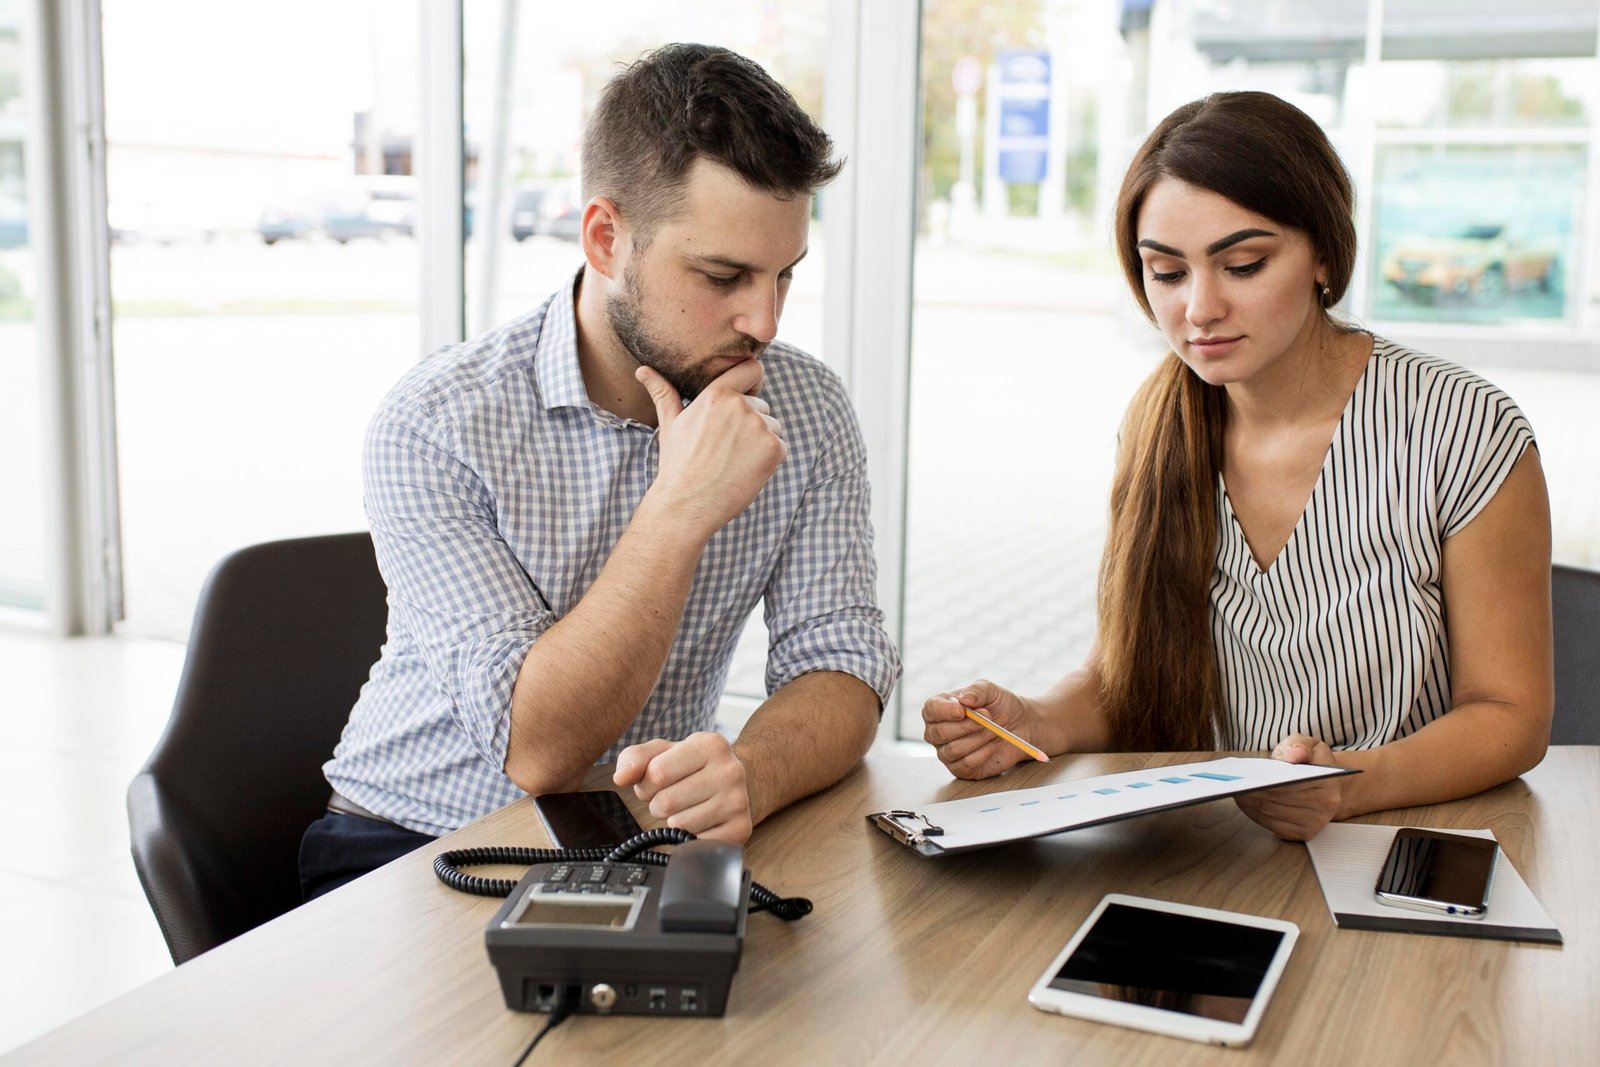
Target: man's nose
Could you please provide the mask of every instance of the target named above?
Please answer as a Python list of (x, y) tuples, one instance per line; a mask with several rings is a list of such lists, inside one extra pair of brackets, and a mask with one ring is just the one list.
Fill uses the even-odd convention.
[(756, 286), (733, 324), (738, 331), (763, 344), (770, 343), (776, 336), (782, 303), (778, 289), (776, 285), (770, 287)]

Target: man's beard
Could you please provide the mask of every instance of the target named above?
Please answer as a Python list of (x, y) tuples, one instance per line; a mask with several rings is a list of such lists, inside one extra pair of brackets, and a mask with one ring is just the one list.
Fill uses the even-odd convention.
[[(623, 269), (622, 292), (609, 294), (605, 305), (608, 322), (618, 341), (637, 363), (655, 370), (674, 388), (686, 403), (691, 401), (725, 369), (714, 366), (696, 367), (694, 356), (654, 337), (643, 319), (643, 299), (642, 286), (631, 266)], [(750, 338), (745, 338), (740, 342), (726, 346), (712, 355), (758, 357), (766, 346)]]

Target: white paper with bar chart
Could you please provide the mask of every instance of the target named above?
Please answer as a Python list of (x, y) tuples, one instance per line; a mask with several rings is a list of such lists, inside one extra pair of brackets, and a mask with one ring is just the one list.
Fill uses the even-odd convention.
[(1151, 768), (924, 805), (913, 804), (867, 815), (867, 819), (886, 834), (923, 855), (934, 856), (1077, 829), (1255, 791), (1359, 772), (1344, 768), (1290, 763), (1268, 758), (1228, 757), (1209, 761)]

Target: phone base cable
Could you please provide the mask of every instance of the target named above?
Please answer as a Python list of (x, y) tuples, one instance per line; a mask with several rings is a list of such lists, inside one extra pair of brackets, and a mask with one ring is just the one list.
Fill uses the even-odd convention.
[[(665, 867), (671, 855), (653, 850), (656, 845), (678, 844), (697, 839), (695, 834), (672, 828), (658, 828), (638, 834), (614, 848), (554, 849), (496, 846), (444, 851), (434, 858), (433, 869), (439, 880), (452, 889), (470, 894), (493, 897), (507, 897), (518, 883), (510, 879), (495, 879), (467, 874), (460, 867), (500, 864), (511, 865), (570, 862), (633, 862)], [(784, 898), (758, 883), (751, 882), (749, 912), (766, 911), (784, 921), (796, 921), (813, 911), (812, 901), (803, 897)]]
[(574, 1012), (578, 1005), (578, 998), (564, 987), (558, 994), (547, 1021), (531, 1040), (514, 1063), (512, 1067), (521, 1067), (541, 1039)]

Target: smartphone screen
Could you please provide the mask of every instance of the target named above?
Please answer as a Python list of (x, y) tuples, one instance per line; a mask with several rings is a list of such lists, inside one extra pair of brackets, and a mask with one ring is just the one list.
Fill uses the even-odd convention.
[(1486, 910), (1498, 848), (1494, 840), (1411, 828), (1398, 830), (1374, 891), (1381, 902), (1479, 918)]
[(560, 848), (593, 848), (615, 846), (643, 831), (620, 796), (612, 790), (537, 795), (532, 799), (540, 819), (553, 842)]

